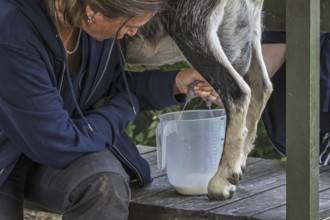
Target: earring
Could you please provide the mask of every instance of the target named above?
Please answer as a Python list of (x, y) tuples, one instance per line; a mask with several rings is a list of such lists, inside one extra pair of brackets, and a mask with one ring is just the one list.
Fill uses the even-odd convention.
[(90, 24), (94, 21), (93, 20), (91, 16), (88, 16), (87, 22)]

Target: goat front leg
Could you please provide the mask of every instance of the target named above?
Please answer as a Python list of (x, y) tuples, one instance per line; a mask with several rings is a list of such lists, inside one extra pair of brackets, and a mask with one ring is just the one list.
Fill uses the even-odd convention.
[[(216, 173), (209, 182), (208, 187), (208, 194), (209, 198), (217, 200), (223, 200), (231, 198), (236, 189), (236, 185), (241, 179), (243, 175), (242, 165), (245, 164), (244, 149), (244, 145), (247, 137), (248, 131), (246, 127), (246, 119), (250, 98), (250, 90), (244, 80), (239, 76), (236, 81), (230, 82), (231, 86), (237, 87), (236, 88), (235, 92), (227, 92), (229, 91), (221, 88), (219, 92), (227, 95), (221, 95), (224, 106), (225, 106), (227, 118), (227, 124), (223, 155), (220, 162), (219, 167)], [(232, 71), (232, 74), (239, 75), (236, 73)], [(228, 84), (228, 81), (221, 83)]]
[[(222, 101), (226, 111), (227, 119), (226, 135), (224, 143), (224, 149), (218, 170), (214, 176), (210, 181), (208, 187), (208, 194), (211, 199), (222, 200), (230, 198), (236, 189), (236, 185), (242, 176), (242, 164), (244, 164), (243, 147), (246, 137), (247, 132), (246, 125), (246, 119), (250, 98), (250, 89), (242, 77), (238, 74), (229, 61), (218, 41), (212, 41), (214, 45), (209, 45), (209, 49), (213, 46), (218, 49), (216, 53), (211, 53), (214, 49), (205, 50), (204, 46), (197, 41), (192, 44), (187, 45), (185, 41), (181, 41), (177, 39), (177, 43), (189, 61), (204, 77), (214, 88), (220, 95)], [(215, 37), (210, 37), (210, 39), (218, 39)]]
[[(241, 54), (246, 55), (241, 57), (247, 57), (247, 63), (241, 63), (236, 65), (245, 67), (239, 68), (242, 72), (249, 63), (249, 49), (242, 53), (242, 48), (249, 48), (245, 34), (239, 39), (233, 43), (234, 47), (227, 47), (226, 53), (221, 45), (233, 41), (233, 36), (237, 36), (236, 32), (241, 28), (238, 24), (244, 23), (245, 17), (232, 17), (224, 23), (225, 11), (231, 14), (240, 14), (234, 10), (241, 8), (246, 9), (246, 5), (243, 4), (241, 0), (220, 0), (206, 0), (202, 1), (186, 0), (174, 0), (170, 2), (170, 8), (174, 9), (162, 14), (161, 19), (165, 28), (171, 36), (192, 66), (197, 69), (219, 94), (227, 114), (227, 123), (223, 154), (217, 171), (210, 181), (208, 187), (208, 194), (211, 199), (222, 200), (230, 198), (235, 190), (237, 182), (241, 179), (242, 175), (243, 153), (243, 146), (245, 142), (247, 132), (246, 125), (246, 119), (250, 98), (250, 89), (242, 77), (233, 66), (229, 58), (233, 59)], [(218, 31), (221, 26), (225, 30), (232, 30), (232, 33), (227, 33), (227, 37), (219, 39)], [(186, 13), (177, 13), (182, 11)]]

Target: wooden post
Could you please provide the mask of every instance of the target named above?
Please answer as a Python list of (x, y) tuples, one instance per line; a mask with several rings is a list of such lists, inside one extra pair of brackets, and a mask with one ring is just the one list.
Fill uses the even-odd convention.
[(305, 219), (314, 220), (318, 219), (319, 213), (319, 168), (318, 164), (319, 144), (319, 95), (320, 65), (319, 61), (320, 47), (320, 0), (286, 0), (286, 21), (287, 43), (287, 92), (286, 96), (287, 116), (286, 120), (287, 134), (287, 219), (292, 220), (303, 220)]
[[(264, 7), (263, 5), (264, 13), (264, 25), (266, 30), (273, 31), (285, 31), (286, 29), (286, 0), (264, 0)], [(321, 31), (325, 32), (329, 32), (330, 30), (330, 15), (329, 11), (330, 7), (330, 0), (321, 0), (320, 2), (321, 20), (320, 19), (321, 26)], [(299, 8), (299, 2), (298, 4), (298, 10)]]

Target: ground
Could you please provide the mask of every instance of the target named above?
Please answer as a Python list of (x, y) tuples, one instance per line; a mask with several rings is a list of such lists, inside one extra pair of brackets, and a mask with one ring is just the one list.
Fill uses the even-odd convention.
[(61, 220), (61, 216), (56, 214), (48, 213), (39, 211), (25, 210), (24, 211), (24, 220)]

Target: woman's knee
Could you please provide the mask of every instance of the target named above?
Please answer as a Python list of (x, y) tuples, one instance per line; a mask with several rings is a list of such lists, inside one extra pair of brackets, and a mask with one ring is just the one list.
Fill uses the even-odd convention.
[[(86, 196), (108, 197), (114, 197), (125, 198), (129, 201), (130, 195), (129, 181), (128, 176), (124, 176), (121, 174), (114, 172), (101, 172), (103, 173), (98, 173), (88, 178), (78, 185), (76, 189), (71, 193), (70, 198), (71, 201), (74, 201), (74, 196), (82, 193)], [(81, 196), (78, 197), (81, 198)]]
[(75, 188), (70, 195), (69, 198), (71, 205), (66, 210), (64, 214), (65, 219), (127, 219), (128, 213), (128, 206), (130, 198), (129, 178), (118, 173), (112, 172), (101, 172), (103, 173), (98, 173), (86, 179)]

